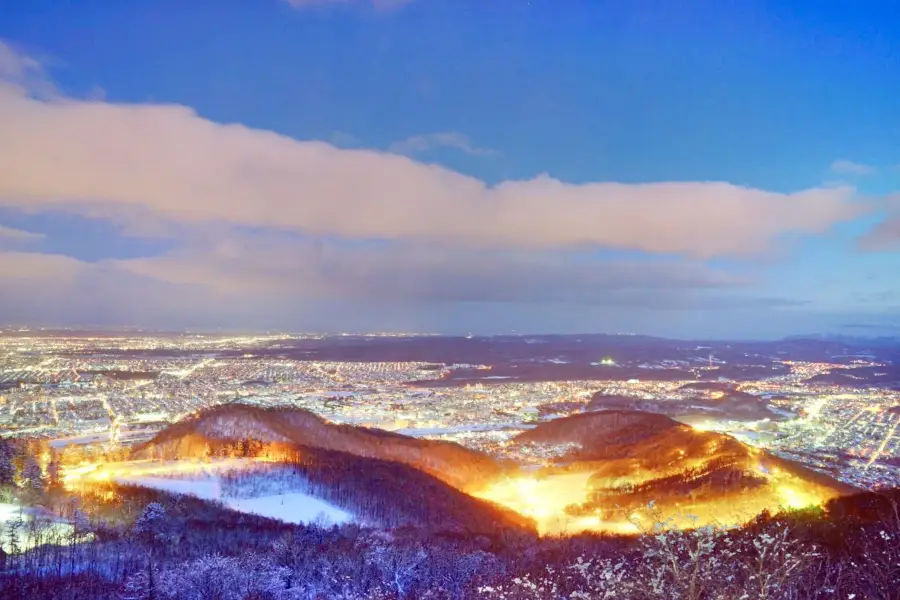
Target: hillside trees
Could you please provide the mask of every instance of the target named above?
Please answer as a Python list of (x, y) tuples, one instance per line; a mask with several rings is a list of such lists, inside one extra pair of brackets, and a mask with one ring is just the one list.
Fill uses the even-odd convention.
[(146, 506), (144, 510), (135, 522), (132, 532), (133, 537), (143, 546), (146, 556), (146, 567), (145, 574), (135, 582), (145, 584), (148, 596), (152, 600), (155, 596), (156, 586), (154, 577), (156, 568), (154, 561), (159, 545), (165, 542), (166, 535), (165, 510), (162, 505), (156, 502), (152, 502)]
[(50, 488), (56, 490), (60, 489), (62, 485), (61, 476), (61, 461), (59, 453), (54, 450), (51, 454), (51, 458), (47, 465), (46, 475), (47, 477), (47, 483)]
[(15, 476), (15, 468), (13, 460), (15, 455), (13, 444), (9, 441), (4, 439), (0, 439), (0, 486), (9, 486), (13, 485)]
[[(499, 533), (437, 532), (415, 527), (392, 528), (293, 526), (232, 511), (220, 505), (139, 488), (118, 487), (113, 511), (107, 511), (87, 498), (82, 509), (92, 515), (91, 536), (81, 536), (69, 547), (42, 524), (25, 524), (14, 533), (17, 552), (6, 573), (0, 574), (0, 598), (82, 598), (94, 600), (190, 600), (216, 597), (225, 600), (466, 600), (480, 597), (490, 600), (737, 600), (900, 599), (900, 556), (897, 542), (900, 531), (900, 494), (872, 494), (831, 504), (825, 510), (762, 517), (742, 528), (675, 531), (663, 522), (649, 528), (643, 536), (628, 538), (588, 535), (538, 538), (505, 530)], [(21, 553), (36, 537), (49, 543)], [(96, 522), (98, 514), (114, 520), (104, 526)], [(107, 496), (101, 489), (96, 503)]]
[(228, 557), (214, 554), (191, 561), (180, 568), (166, 570), (160, 577), (158, 597), (162, 599), (181, 600), (244, 600), (260, 598), (287, 598), (285, 583), (286, 569), (272, 564), (263, 558), (250, 554), (234, 557)]
[(30, 489), (39, 490), (43, 488), (44, 484), (44, 474), (37, 459), (32, 456), (28, 456), (25, 460), (22, 470), (21, 476), (22, 482), (22, 487)]
[(433, 531), (460, 531), (493, 533), (505, 529), (533, 530), (533, 523), (517, 514), (489, 503), (471, 497), (434, 477), (403, 464), (356, 456), (339, 452), (306, 448), (291, 462), (280, 464), (266, 464), (225, 473), (220, 478), (224, 494), (229, 497), (241, 497), (277, 494), (296, 491), (313, 494), (351, 513), (364, 522), (390, 528), (413, 526)]

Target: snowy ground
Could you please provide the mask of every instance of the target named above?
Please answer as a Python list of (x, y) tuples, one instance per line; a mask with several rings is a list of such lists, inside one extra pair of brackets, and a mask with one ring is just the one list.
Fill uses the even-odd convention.
[(68, 523), (55, 517), (42, 508), (23, 507), (14, 503), (0, 503), (0, 530), (3, 534), (0, 538), (0, 548), (7, 552), (11, 552), (9, 533), (14, 524), (21, 519), (22, 526), (18, 530), (18, 541), (19, 551), (27, 550), (37, 545), (37, 540), (33, 539), (29, 522), (37, 518), (41, 519), (43, 523), (39, 532), (42, 539), (46, 541), (52, 539), (62, 544), (68, 544), (71, 538), (72, 526)]
[(304, 523), (321, 522), (329, 524), (340, 524), (349, 522), (353, 519), (351, 514), (321, 500), (306, 494), (294, 492), (293, 493), (255, 498), (231, 499), (226, 502), (229, 507), (235, 510), (276, 519), (295, 524)]
[(223, 498), (218, 477), (213, 476), (207, 479), (180, 479), (145, 477), (115, 477), (116, 482), (163, 490), (174, 493), (189, 495), (208, 500), (217, 500), (234, 510), (279, 520), (287, 523), (300, 524), (319, 522), (330, 524), (342, 524), (353, 520), (350, 513), (312, 496), (300, 492), (252, 498)]
[(109, 442), (109, 431), (105, 430), (100, 432), (90, 433), (78, 436), (68, 437), (51, 440), (50, 446), (55, 449), (60, 449), (70, 445), (83, 445), (105, 443)]
[(78, 475), (82, 482), (88, 483), (93, 480), (112, 480), (118, 483), (145, 487), (192, 496), (207, 500), (216, 500), (235, 510), (296, 524), (318, 522), (333, 524), (343, 524), (353, 520), (352, 514), (313, 496), (299, 492), (295, 492), (251, 498), (230, 498), (223, 495), (218, 473), (224, 470), (250, 466), (251, 462), (237, 458), (207, 463), (173, 462), (161, 463), (148, 461), (106, 464), (101, 469)]

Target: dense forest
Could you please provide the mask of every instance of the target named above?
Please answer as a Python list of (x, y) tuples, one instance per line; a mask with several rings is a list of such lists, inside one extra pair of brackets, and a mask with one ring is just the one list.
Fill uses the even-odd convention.
[(27, 551), (6, 555), (0, 583), (3, 598), (227, 600), (296, 599), (426, 599), (496, 598), (511, 599), (607, 598), (712, 599), (762, 598), (805, 599), (850, 598), (897, 599), (900, 595), (900, 493), (864, 494), (834, 501), (821, 510), (762, 516), (743, 529), (727, 530), (708, 527), (686, 532), (669, 531), (663, 522), (643, 536), (617, 537), (589, 535), (540, 538), (523, 530), (507, 530), (493, 534), (427, 532), (416, 528), (381, 529), (347, 525), (339, 527), (294, 526), (230, 511), (214, 503), (137, 488), (122, 487), (85, 497), (74, 510), (80, 515), (67, 540), (32, 523), (17, 530), (8, 527), (3, 536), (25, 546), (36, 535), (43, 543)]
[(231, 403), (207, 409), (167, 427), (148, 442), (135, 448), (133, 454), (137, 458), (184, 458), (219, 452), (222, 445), (231, 445), (249, 436), (268, 444), (292, 445), (317, 448), (405, 464), (443, 480), (454, 487), (463, 488), (495, 478), (503, 472), (504, 466), (486, 454), (466, 448), (456, 443), (421, 439), (376, 429), (330, 423), (306, 410), (288, 407), (263, 408), (239, 403)]

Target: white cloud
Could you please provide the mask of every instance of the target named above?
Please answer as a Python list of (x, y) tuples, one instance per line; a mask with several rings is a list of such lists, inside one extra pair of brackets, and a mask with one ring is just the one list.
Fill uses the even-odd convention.
[[(522, 181), (502, 181), (495, 186), (437, 165), (426, 165), (396, 154), (357, 149), (341, 149), (324, 142), (295, 140), (272, 132), (205, 120), (184, 105), (122, 104), (59, 97), (37, 98), (21, 80), (22, 72), (40, 71), (40, 65), (4, 46), (0, 78), (0, 205), (32, 211), (63, 210), (98, 218), (130, 222), (131, 229), (197, 226), (211, 223), (268, 228), (347, 239), (395, 239), (436, 241), (467, 247), (496, 247), (542, 249), (599, 246), (704, 257), (752, 255), (767, 252), (787, 234), (821, 234), (837, 223), (854, 218), (864, 210), (849, 187), (815, 188), (787, 195), (720, 182), (669, 182), (634, 184), (606, 182), (569, 184), (545, 175)], [(447, 133), (408, 139), (404, 144), (409, 151), (424, 150), (437, 143), (476, 153), (483, 152), (458, 134)]]
[(699, 256), (745, 256), (766, 252), (786, 234), (816, 234), (862, 213), (851, 187), (814, 188), (789, 195), (718, 182), (608, 183), (569, 184), (544, 175), (526, 181), (504, 181), (494, 186), (436, 165), (425, 165), (402, 156), (364, 150), (343, 150), (322, 142), (295, 140), (275, 133), (208, 121), (182, 105), (131, 105), (58, 98), (45, 101), (31, 97), (18, 86), (0, 85), (0, 204), (30, 210), (66, 210), (96, 217), (138, 214), (170, 222), (195, 223), (216, 222), (286, 230), (351, 239), (428, 239), (467, 245), (540, 248), (592, 245)]
[(44, 234), (31, 232), (12, 228), (0, 224), (0, 243), (6, 242), (19, 243), (24, 243), (35, 242), (43, 239), (46, 237)]
[(874, 174), (877, 169), (873, 166), (844, 159), (833, 161), (830, 168), (833, 172), (848, 175), (856, 175), (862, 176)]
[[(865, 211), (850, 187), (814, 188), (787, 195), (720, 182), (597, 183), (569, 184), (546, 175), (492, 185), (454, 171), (387, 152), (339, 148), (324, 142), (295, 140), (276, 133), (209, 121), (182, 105), (112, 104), (99, 96), (87, 101), (34, 92), (44, 75), (40, 65), (2, 46), (0, 58), (0, 206), (36, 213), (62, 211), (126, 224), (126, 235), (171, 235), (176, 249), (160, 256), (92, 263), (61, 255), (0, 251), (0, 302), (6, 319), (51, 318), (59, 322), (152, 324), (240, 324), (264, 317), (274, 326), (291, 326), (310, 303), (352, 306), (337, 319), (369, 315), (374, 303), (402, 319), (409, 306), (481, 304), (505, 319), (504, 306), (553, 303), (624, 310), (734, 308), (764, 309), (791, 303), (755, 295), (755, 282), (703, 264), (702, 259), (721, 256), (747, 257), (771, 251), (787, 236), (820, 233)], [(407, 139), (410, 154), (439, 144), (483, 153), (458, 133)], [(597, 246), (658, 253), (649, 260), (607, 260), (594, 256)], [(41, 235), (1, 228), (0, 238), (35, 241)]]
[(394, 143), (389, 148), (390, 152), (400, 154), (411, 155), (428, 152), (437, 148), (451, 148), (473, 156), (494, 157), (501, 155), (498, 151), (488, 148), (479, 147), (471, 143), (468, 137), (458, 132), (443, 132), (430, 134), (416, 135)]
[(49, 98), (57, 95), (57, 90), (47, 77), (40, 61), (23, 53), (4, 41), (0, 39), (0, 84), (7, 83), (23, 91), (41, 98)]

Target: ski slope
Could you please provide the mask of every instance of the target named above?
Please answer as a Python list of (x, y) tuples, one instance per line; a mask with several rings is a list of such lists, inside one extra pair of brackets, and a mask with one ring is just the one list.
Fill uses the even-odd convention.
[(319, 523), (339, 525), (353, 521), (353, 515), (342, 509), (308, 494), (297, 492), (251, 498), (224, 498), (218, 477), (213, 475), (200, 478), (174, 478), (141, 476), (115, 477), (115, 481), (122, 484), (152, 488), (172, 493), (193, 496), (201, 499), (219, 501), (233, 510), (279, 520), (286, 523), (299, 524)]

